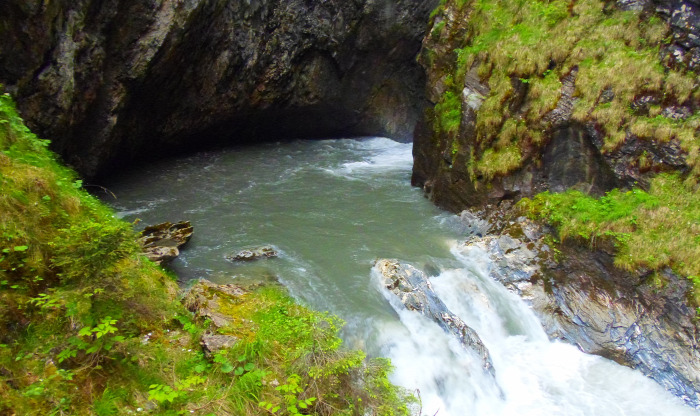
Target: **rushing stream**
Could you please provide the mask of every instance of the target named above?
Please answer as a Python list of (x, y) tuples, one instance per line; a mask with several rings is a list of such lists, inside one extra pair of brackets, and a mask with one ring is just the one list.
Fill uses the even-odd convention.
[[(537, 319), (524, 302), (488, 277), (489, 258), (477, 249), (460, 253), (455, 243), (465, 237), (457, 217), (436, 209), (409, 183), (412, 163), (411, 146), (380, 138), (354, 140), (301, 141), (206, 153), (160, 163), (116, 178), (108, 186), (118, 199), (108, 200), (126, 220), (141, 219), (144, 224), (189, 219), (195, 227), (195, 237), (171, 266), (183, 280), (205, 278), (222, 284), (268, 276), (284, 283), (296, 298), (316, 309), (332, 311), (348, 322), (342, 336), (351, 347), (362, 347), (370, 354), (390, 357), (396, 368), (392, 381), (420, 393), (423, 414), (444, 416), (551, 415), (656, 415), (695, 415), (699, 414), (639, 373), (602, 358), (583, 354), (571, 345), (549, 341)], [(496, 374), (495, 384), (478, 368), (478, 364), (434, 323), (387, 300), (391, 296), (381, 288), (372, 267), (377, 258), (395, 258), (427, 271), (435, 290), (450, 309), (478, 332), (491, 354)], [(224, 260), (227, 254), (262, 244), (273, 244), (281, 253), (280, 257), (243, 265)]]

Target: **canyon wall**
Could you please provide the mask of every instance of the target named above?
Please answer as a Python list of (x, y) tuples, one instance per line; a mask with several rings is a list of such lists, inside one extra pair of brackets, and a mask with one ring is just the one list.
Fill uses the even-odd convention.
[(413, 184), (424, 187), (431, 199), (441, 207), (456, 212), (468, 207), (534, 195), (545, 190), (560, 191), (573, 187), (597, 195), (618, 186), (647, 185), (650, 178), (662, 171), (677, 171), (697, 177), (700, 173), (697, 160), (700, 98), (696, 73), (700, 68), (700, 5), (694, 1), (603, 1), (511, 3), (496, 1), (483, 5), (473, 1), (447, 1), (433, 14), (419, 59), (428, 74), (427, 95), (433, 106), (416, 131), (414, 152), (415, 160)]
[(0, 82), (16, 97), (21, 114), (35, 133), (52, 140), (52, 147), (86, 177), (106, 172), (117, 163), (156, 157), (177, 150), (200, 148), (207, 143), (234, 144), (255, 141), (345, 135), (382, 135), (410, 141), (415, 123), (422, 114), (424, 103), (424, 74), (414, 59), (421, 45), (429, 12), (437, 5), (437, 0), (355, 0), (351, 1), (267, 0), (226, 1), (212, 0), (28, 1), (11, 0), (0, 3)]

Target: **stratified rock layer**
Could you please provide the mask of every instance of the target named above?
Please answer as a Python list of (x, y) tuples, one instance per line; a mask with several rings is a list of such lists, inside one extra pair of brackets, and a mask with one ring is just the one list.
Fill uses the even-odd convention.
[(425, 29), (427, 17), (438, 0), (354, 0), (350, 1), (258, 0), (236, 1), (200, 0), (126, 0), (103, 2), (89, 0), (44, 2), (11, 0), (0, 3), (0, 81), (16, 96), (21, 113), (34, 132), (53, 141), (54, 149), (83, 174), (90, 175), (105, 171), (112, 163), (144, 157), (156, 157), (174, 150), (199, 147), (211, 140), (226, 143), (299, 137), (319, 137), (342, 134), (379, 135), (410, 140), (415, 122), (422, 115), (424, 75), (415, 60)]
[(141, 233), (138, 240), (142, 247), (145, 255), (152, 261), (158, 264), (170, 261), (179, 256), (179, 249), (189, 241), (194, 233), (192, 225), (189, 221), (182, 221), (175, 224), (168, 222), (146, 227)]

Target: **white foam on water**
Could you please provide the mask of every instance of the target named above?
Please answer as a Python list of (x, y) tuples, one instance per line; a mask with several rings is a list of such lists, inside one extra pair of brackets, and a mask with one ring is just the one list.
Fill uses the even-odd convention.
[[(121, 215), (132, 219), (138, 214), (147, 223), (174, 219), (186, 211), (196, 227), (196, 236), (173, 266), (184, 276), (209, 277), (214, 273), (237, 275), (264, 273), (277, 276), (295, 297), (318, 309), (335, 312), (348, 319), (353, 345), (366, 346), (371, 353), (389, 357), (396, 368), (391, 381), (421, 394), (423, 415), (452, 416), (580, 415), (585, 416), (681, 416), (698, 414), (651, 380), (634, 371), (602, 358), (583, 354), (573, 346), (548, 340), (535, 315), (524, 302), (488, 276), (491, 261), (482, 250), (454, 250), (459, 232), (446, 232), (460, 224), (454, 216), (438, 213), (407, 181), (412, 165), (411, 145), (382, 138), (290, 143), (199, 155), (174, 163), (169, 162), (138, 177), (143, 184), (124, 183), (118, 191)], [(437, 275), (431, 279), (435, 290), (448, 307), (478, 332), (491, 354), (496, 379), (482, 371), (479, 358), (465, 350), (431, 320), (406, 309), (373, 278), (372, 289), (366, 284), (368, 264), (374, 256), (405, 256), (407, 261), (428, 262)], [(242, 266), (223, 259), (238, 246), (257, 243), (261, 239), (285, 251), (279, 259)], [(343, 224), (352, 221), (350, 230), (319, 221), (326, 217)], [(408, 210), (394, 202), (405, 198), (413, 204)], [(350, 192), (367, 192), (366, 198), (349, 199)], [(350, 200), (362, 215), (345, 210)], [(348, 238), (360, 234), (362, 239)], [(392, 213), (393, 217), (376, 213)]]
[(445, 270), (438, 276), (431, 279), (433, 288), (449, 309), (477, 331), (490, 352), (496, 374), (496, 386), (490, 375), (480, 370), (479, 362), (436, 325), (417, 313), (406, 310), (389, 291), (381, 289), (398, 314), (400, 322), (377, 324), (384, 352), (396, 367), (392, 381), (411, 390), (420, 391), (424, 414), (447, 416), (469, 415), (474, 416), (538, 416), (543, 415), (618, 416), (697, 415), (696, 411), (687, 406), (656, 383), (638, 372), (603, 358), (584, 354), (572, 345), (548, 341), (534, 314), (524, 302), (487, 276), (490, 259), (480, 250), (454, 251), (455, 257), (463, 263), (463, 268)]
[(389, 171), (410, 171), (413, 163), (412, 148), (412, 143), (400, 143), (386, 138), (377, 137), (354, 141), (353, 145), (357, 151), (363, 155), (362, 160), (342, 163), (338, 166), (323, 168), (325, 172), (350, 179), (357, 179), (357, 175), (364, 175), (376, 173), (383, 173)]

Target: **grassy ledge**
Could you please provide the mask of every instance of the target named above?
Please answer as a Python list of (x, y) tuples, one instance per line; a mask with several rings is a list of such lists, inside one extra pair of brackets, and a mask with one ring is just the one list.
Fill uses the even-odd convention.
[[(225, 304), (234, 324), (224, 330), (213, 327), (209, 320), (196, 318), (178, 299), (179, 288), (173, 279), (140, 254), (131, 225), (115, 218), (110, 210), (82, 189), (82, 182), (47, 149), (48, 141), (39, 139), (24, 126), (8, 93), (0, 96), (0, 350), (0, 415), (101, 415), (140, 414), (251, 415), (268, 414), (285, 415), (408, 415), (409, 396), (387, 381), (391, 366), (386, 360), (367, 360), (360, 351), (343, 351), (337, 332), (342, 322), (331, 316), (314, 312), (294, 303), (281, 288), (259, 288)], [(240, 340), (231, 348), (207, 357), (199, 344), (202, 333), (224, 331)]]
[(631, 271), (642, 269), (656, 271), (668, 266), (679, 274), (692, 280), (694, 289), (691, 295), (695, 305), (700, 307), (700, 195), (685, 185), (678, 175), (662, 174), (653, 179), (648, 193), (638, 189), (626, 191), (614, 190), (597, 199), (574, 190), (556, 194), (547, 192), (539, 194), (532, 199), (522, 199), (518, 205), (531, 218), (542, 219), (556, 226), (561, 239), (575, 239), (594, 247), (602, 242), (613, 243), (616, 250), (614, 263), (620, 268)]
[[(454, 162), (447, 168), (467, 173), (476, 189), (488, 188), (494, 178), (506, 176), (525, 166), (537, 166), (556, 123), (566, 120), (594, 127), (602, 139), (601, 151), (605, 158), (629, 141), (652, 142), (660, 145), (672, 141), (681, 148), (688, 168), (676, 174), (664, 173), (651, 179), (649, 190), (614, 190), (597, 199), (572, 190), (560, 194), (544, 193), (521, 201), (518, 206), (528, 215), (554, 225), (562, 239), (572, 239), (594, 247), (614, 247), (616, 265), (624, 270), (655, 271), (668, 267), (693, 281), (692, 297), (696, 306), (700, 306), (700, 218), (698, 184), (700, 177), (700, 87), (697, 74), (674, 65), (661, 51), (672, 40), (669, 26), (655, 14), (619, 10), (613, 2), (598, 0), (565, 1), (561, 0), (443, 0), (431, 15), (431, 27), (420, 59), (439, 88), (435, 93), (438, 101), (428, 116), (433, 132), (432, 140), (443, 153), (452, 152)], [(655, 166), (645, 151), (635, 160), (624, 161), (632, 171), (651, 172), (666, 171), (669, 167)], [(466, 102), (476, 112), (464, 119)], [(464, 95), (480, 82), (479, 94)], [(474, 121), (474, 125), (464, 126), (464, 120)]]

